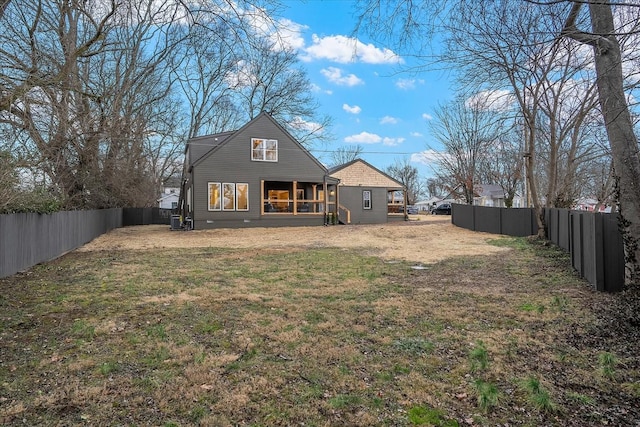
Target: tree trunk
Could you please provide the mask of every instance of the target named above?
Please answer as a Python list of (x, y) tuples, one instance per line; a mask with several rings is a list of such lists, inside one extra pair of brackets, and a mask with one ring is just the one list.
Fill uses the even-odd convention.
[(634, 130), (623, 87), (623, 78), (620, 47), (615, 33), (611, 4), (601, 0), (593, 0), (589, 5), (593, 33), (601, 36), (594, 40), (595, 62), (599, 100), (604, 119), (613, 157), (614, 169), (618, 184), (618, 199), (621, 212), (621, 226), (623, 233), (625, 252), (625, 285), (637, 287), (640, 276), (640, 269), (638, 263), (640, 259), (640, 196), (640, 158), (638, 154), (638, 143)]

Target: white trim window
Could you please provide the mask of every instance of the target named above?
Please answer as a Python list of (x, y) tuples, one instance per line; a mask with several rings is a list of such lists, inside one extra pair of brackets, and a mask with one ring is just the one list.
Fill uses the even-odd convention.
[(209, 182), (208, 185), (208, 211), (249, 211), (249, 183), (231, 183)]
[(235, 183), (223, 183), (223, 193), (222, 191), (223, 199), (223, 211), (231, 211), (235, 210)]
[(249, 211), (248, 190), (248, 183), (236, 183), (236, 210), (241, 211)]
[(278, 141), (274, 139), (251, 138), (251, 160), (255, 161), (278, 162)]
[(221, 184), (218, 182), (208, 182), (208, 211), (220, 211), (222, 206), (221, 197)]
[(362, 194), (363, 198), (363, 209), (368, 210), (372, 209), (371, 196), (371, 191), (369, 190), (363, 190)]

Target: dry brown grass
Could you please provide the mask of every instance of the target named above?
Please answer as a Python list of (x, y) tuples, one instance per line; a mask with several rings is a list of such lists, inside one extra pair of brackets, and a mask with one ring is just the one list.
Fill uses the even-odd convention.
[[(596, 325), (594, 306), (611, 302), (612, 296), (594, 293), (566, 267), (565, 256), (551, 249), (532, 246), (525, 241), (459, 230), (440, 217), (404, 224), (323, 228), (220, 230), (201, 232), (170, 232), (164, 227), (134, 227), (117, 230), (56, 261), (36, 267), (32, 271), (0, 281), (0, 423), (7, 425), (310, 425), (323, 426), (346, 425), (536, 425), (632, 425), (639, 415), (638, 360), (622, 349), (635, 344), (610, 341), (607, 349), (620, 357), (613, 379), (599, 375), (598, 349), (580, 343)], [(522, 383), (531, 377), (538, 378), (555, 406), (554, 412), (537, 408)], [(477, 379), (493, 384), (500, 392), (499, 404), (486, 410), (479, 407), (473, 385)], [(482, 341), (486, 347), (489, 361), (485, 369), (471, 370), (470, 353)]]
[(98, 238), (83, 247), (79, 251), (114, 250), (135, 250), (220, 247), (251, 249), (267, 249), (291, 250), (292, 247), (313, 249), (331, 247), (354, 249), (387, 259), (399, 259), (419, 263), (432, 263), (454, 256), (488, 254), (500, 251), (504, 248), (488, 245), (486, 241), (496, 236), (486, 233), (477, 233), (451, 225), (450, 217), (426, 215), (420, 215), (418, 220), (380, 225), (355, 225), (332, 227), (309, 227), (257, 228), (210, 230), (196, 230), (188, 232), (170, 231), (167, 226), (148, 226), (120, 228)]

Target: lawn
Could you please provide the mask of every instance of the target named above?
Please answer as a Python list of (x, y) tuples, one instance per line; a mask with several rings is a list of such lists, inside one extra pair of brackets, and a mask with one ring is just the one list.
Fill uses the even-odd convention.
[(638, 425), (640, 421), (640, 369), (638, 341), (610, 329), (611, 308), (620, 297), (595, 292), (570, 269), (565, 255), (551, 247), (523, 239), (500, 237), (490, 243), (510, 249), (489, 255), (451, 257), (416, 270), (408, 261), (383, 259), (360, 250), (328, 247), (308, 248), (228, 248), (210, 247), (139, 250), (76, 251), (0, 282), (0, 424), (11, 425), (306, 426), (514, 425), (541, 426)]

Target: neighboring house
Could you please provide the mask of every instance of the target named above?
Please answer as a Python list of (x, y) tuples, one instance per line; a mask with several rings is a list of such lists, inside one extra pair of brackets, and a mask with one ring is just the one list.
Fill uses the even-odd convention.
[(479, 184), (474, 187), (475, 190), (474, 205), (482, 206), (499, 207), (504, 207), (504, 190), (499, 185), (487, 184)]
[(179, 201), (179, 189), (171, 189), (172, 191), (164, 193), (161, 197), (157, 199), (158, 207), (162, 209), (177, 209)]
[[(501, 186), (490, 184), (479, 184), (475, 186), (476, 196), (474, 199), (474, 205), (494, 207), (505, 207), (505, 193)], [(514, 198), (512, 207), (516, 208), (519, 207), (524, 207), (524, 199), (517, 193)]]
[(597, 199), (593, 198), (580, 198), (576, 203), (574, 209), (577, 210), (589, 211), (594, 212), (597, 205), (599, 207), (598, 212), (604, 212), (606, 213), (611, 212), (611, 207), (604, 204), (600, 204)]
[(330, 169), (329, 174), (340, 181), (338, 186), (339, 192), (339, 217), (341, 222), (346, 223), (361, 224), (382, 223), (406, 220), (406, 193), (403, 184), (361, 159), (356, 159), (345, 164)]
[(198, 229), (230, 227), (252, 227), (325, 225), (332, 222), (336, 215), (338, 180), (328, 175), (327, 169), (268, 114), (263, 112), (237, 131), (193, 138), (188, 141), (185, 153), (185, 170), (182, 190), (184, 201), (181, 207), (183, 217), (190, 217), (193, 228)]
[(180, 180), (176, 179), (170, 178), (164, 184), (162, 188), (162, 192), (157, 201), (157, 206), (162, 209), (177, 209), (179, 201), (180, 185)]
[(436, 208), (435, 207), (443, 202), (443, 197), (435, 197), (435, 196), (426, 200), (420, 201), (415, 203), (415, 205), (418, 209), (419, 211), (424, 212), (430, 212), (432, 208)]

